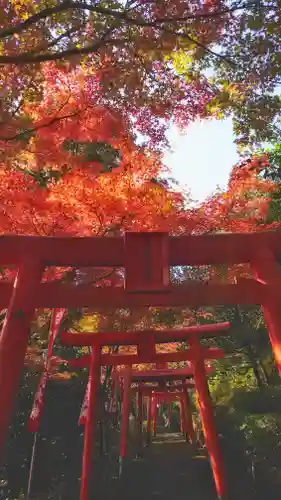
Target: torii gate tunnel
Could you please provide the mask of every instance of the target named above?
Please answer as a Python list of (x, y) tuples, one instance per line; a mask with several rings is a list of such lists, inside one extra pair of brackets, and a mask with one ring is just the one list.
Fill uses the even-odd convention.
[[(204, 434), (219, 500), (225, 497), (226, 487), (222, 459), (216, 434), (215, 424), (208, 387), (205, 365), (205, 360), (221, 358), (224, 354), (221, 348), (204, 348), (200, 346), (200, 336), (210, 336), (225, 335), (230, 327), (229, 322), (214, 324), (198, 325), (181, 329), (149, 330), (134, 332), (77, 333), (65, 332), (61, 333), (61, 342), (65, 345), (80, 345), (92, 347), (92, 354), (70, 360), (68, 364), (73, 368), (89, 367), (89, 378), (90, 382), (89, 397), (89, 409), (85, 427), (80, 500), (89, 500), (90, 496), (89, 488), (93, 450), (94, 432), (96, 424), (96, 411), (98, 400), (97, 394), (100, 381), (100, 365), (127, 366), (122, 372), (116, 370), (113, 376), (115, 380), (123, 379), (122, 420), (120, 442), (120, 473), (123, 467), (123, 461), (126, 456), (130, 401), (130, 390), (133, 379), (138, 381), (150, 379), (160, 382), (185, 379), (192, 375), (197, 393), (200, 412)], [(188, 401), (187, 387), (182, 391), (181, 404), (181, 422), (186, 434), (188, 426), (194, 442), (194, 435)], [(186, 340), (190, 348), (185, 351), (162, 353), (156, 353), (156, 344)], [(127, 345), (137, 344), (137, 354), (102, 354), (102, 347), (106, 345)], [(158, 369), (144, 372), (132, 371), (132, 365), (140, 363), (156, 363)], [(168, 361), (190, 361), (190, 367), (172, 370), (167, 368)], [(138, 416), (139, 426), (142, 427), (142, 392), (138, 389), (137, 398)], [(156, 399), (154, 396), (152, 409), (154, 430), (156, 428)]]
[[(0, 450), (2, 449), (11, 418), (13, 401), (19, 387), (26, 349), (30, 332), (30, 323), (33, 317), (35, 308), (66, 308), (99, 307), (123, 308), (153, 306), (158, 307), (180, 307), (219, 304), (262, 304), (264, 314), (278, 369), (281, 375), (281, 321), (280, 317), (281, 283), (277, 259), (281, 252), (281, 234), (275, 231), (271, 232), (170, 237), (165, 233), (127, 233), (124, 238), (21, 237), (17, 236), (2, 236), (0, 240), (0, 266), (17, 266), (18, 272), (14, 284), (0, 283), (0, 309), (8, 308), (0, 340)], [(190, 284), (186, 286), (172, 286), (169, 280), (169, 266), (232, 264), (250, 263), (254, 272), (254, 278), (240, 280), (235, 284)], [(62, 283), (41, 283), (42, 271), (48, 266), (97, 267), (123, 267), (125, 271), (125, 287), (100, 288), (89, 285)]]

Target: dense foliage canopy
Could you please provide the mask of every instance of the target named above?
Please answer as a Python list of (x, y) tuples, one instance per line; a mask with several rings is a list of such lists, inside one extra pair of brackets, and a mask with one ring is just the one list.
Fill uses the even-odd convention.
[[(1, 84), (0, 139), (7, 141), (22, 138), (22, 133), (37, 128), (38, 124), (26, 109), (26, 104), (40, 102), (46, 88), (46, 79), (49, 72), (82, 70), (93, 75), (101, 88), (103, 104), (121, 114), (128, 112), (138, 131), (144, 132), (148, 123), (148, 137), (153, 132), (163, 142), (163, 132), (171, 119), (183, 127), (195, 118), (209, 115), (220, 116), (230, 113), (234, 115), (237, 138), (242, 145), (278, 137), (280, 102), (278, 88), (280, 77), (280, 63), (279, 59), (280, 37), (279, 23), (280, 11), (278, 1), (212, 1), (192, 2), (180, 0), (158, 1), (94, 1), (82, 2), (66, 0), (55, 2), (48, 0), (34, 2), (17, 0), (4, 1), (0, 5), (0, 80)], [(63, 115), (56, 108), (49, 117), (51, 124), (55, 117), (61, 119)]]

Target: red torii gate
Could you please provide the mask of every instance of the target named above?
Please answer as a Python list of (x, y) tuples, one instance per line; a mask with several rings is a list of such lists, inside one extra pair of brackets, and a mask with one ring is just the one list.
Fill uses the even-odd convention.
[[(130, 400), (130, 389), (133, 378), (138, 381), (148, 377), (153, 380), (177, 380), (186, 379), (188, 375), (193, 377), (197, 393), (205, 440), (209, 454), (219, 499), (224, 497), (226, 488), (222, 461), (217, 440), (215, 424), (206, 376), (205, 360), (221, 358), (224, 354), (220, 348), (201, 348), (199, 336), (225, 335), (230, 327), (229, 321), (224, 323), (200, 325), (180, 329), (162, 330), (145, 330), (137, 332), (118, 332), (102, 333), (90, 332), (84, 333), (62, 332), (61, 341), (64, 345), (75, 346), (92, 346), (92, 354), (69, 360), (69, 367), (74, 368), (90, 366), (89, 375), (90, 384), (89, 399), (89, 408), (85, 431), (80, 500), (89, 500), (89, 481), (91, 468), (94, 434), (94, 427), (96, 423), (97, 392), (100, 381), (100, 365), (110, 365), (114, 366), (127, 365), (126, 369), (121, 372), (115, 372), (114, 376), (118, 378), (123, 377), (123, 400), (121, 434), (120, 451), (120, 468), (126, 455)], [(164, 369), (145, 372), (132, 372), (131, 365), (145, 363), (155, 363), (163, 366), (166, 362), (187, 361), (191, 362), (191, 367), (180, 370), (174, 370)], [(156, 353), (156, 344), (184, 340), (188, 342), (190, 348), (186, 351), (163, 353)], [(137, 354), (102, 354), (102, 347), (109, 345), (137, 345)], [(139, 423), (141, 424), (142, 395), (138, 392)], [(188, 410), (187, 392), (185, 394), (184, 411)]]
[(140, 390), (142, 397), (146, 396), (148, 399), (147, 411), (148, 415), (147, 426), (147, 444), (150, 444), (151, 430), (151, 425), (152, 423), (154, 437), (156, 435), (156, 413), (153, 409), (153, 402), (160, 403), (165, 403), (178, 402), (180, 406), (180, 417), (181, 431), (185, 436), (187, 442), (191, 442), (194, 446), (197, 442), (193, 424), (192, 415), (191, 413), (188, 394), (188, 388), (195, 388), (194, 384), (190, 384), (188, 385), (182, 385), (178, 390), (170, 391), (167, 387), (157, 391), (148, 391), (141, 388)]
[[(278, 369), (281, 375), (281, 321), (280, 317), (281, 283), (277, 259), (281, 252), (281, 239), (279, 231), (239, 234), (214, 234), (210, 235), (170, 237), (164, 233), (127, 233), (124, 238), (35, 237), (7, 236), (0, 236), (0, 265), (5, 266), (15, 266), (18, 270), (14, 284), (0, 282), (0, 309), (8, 308), (0, 340), (0, 450), (2, 450), (5, 436), (8, 430), (12, 412), (13, 401), (19, 387), (30, 330), (30, 325), (35, 308), (67, 308), (98, 307), (124, 308), (152, 306), (157, 307), (177, 307), (210, 305), (215, 304), (262, 304), (264, 314)], [(185, 266), (221, 264), (232, 264), (250, 263), (254, 271), (254, 279), (244, 279), (235, 284), (191, 284), (187, 286), (172, 286), (169, 282), (169, 266)], [(45, 266), (99, 267), (125, 267), (125, 287), (100, 288), (89, 285), (64, 283), (41, 283), (42, 272)]]
[[(183, 433), (186, 435), (186, 439), (191, 441), (192, 444), (196, 444), (196, 438), (193, 426), (192, 418), (188, 394), (188, 389), (194, 389), (195, 387), (194, 383), (183, 380), (175, 385), (164, 385), (165, 383), (170, 381), (172, 379), (167, 379), (168, 375), (164, 372), (164, 378), (161, 378), (161, 382), (157, 384), (138, 383), (136, 387), (131, 388), (131, 392), (136, 394), (139, 398), (138, 407), (140, 407), (143, 398), (148, 398), (147, 411), (147, 424), (146, 428), (147, 438), (147, 445), (150, 443), (151, 425), (153, 425), (154, 433), (155, 436), (156, 422), (155, 401), (167, 402), (178, 401), (180, 402), (181, 415), (181, 425)], [(141, 435), (142, 437), (142, 412), (138, 412), (138, 421)], [(170, 370), (173, 379), (177, 376), (178, 369)], [(138, 379), (136, 371), (134, 376), (132, 374), (132, 382)], [(188, 377), (192, 377), (193, 373), (188, 370)], [(146, 372), (150, 376), (155, 370)], [(182, 380), (182, 375), (178, 375)], [(160, 370), (158, 376), (159, 378)]]
[[(156, 425), (155, 414), (156, 410), (155, 405), (155, 400), (152, 399), (152, 392), (157, 398), (158, 394), (163, 396), (163, 392), (167, 392), (171, 395), (175, 394), (175, 395), (179, 394), (179, 391), (186, 391), (191, 388), (195, 388), (195, 385), (188, 380), (193, 378), (193, 370), (189, 368), (168, 369), (167, 363), (164, 363), (162, 367), (156, 366), (157, 369), (144, 371), (136, 371), (132, 373), (132, 383), (138, 383), (138, 386), (133, 388), (132, 391), (137, 393), (140, 389), (142, 396), (149, 396), (147, 412), (148, 416), (147, 429), (147, 444), (149, 444), (151, 426), (153, 422), (154, 436), (155, 434)], [(195, 444), (195, 438), (194, 434), (190, 407), (188, 393), (186, 393), (183, 402), (184, 410), (187, 415), (187, 422), (186, 426), (192, 444)], [(213, 372), (213, 368), (209, 366), (205, 366), (205, 370), (206, 374)], [(164, 385), (167, 383), (176, 382), (176, 385)], [(113, 375), (117, 376), (121, 373), (118, 372)], [(221, 324), (217, 324), (218, 328)], [(206, 325), (201, 325), (205, 328)], [(212, 327), (214, 325), (208, 325)]]
[[(193, 334), (196, 336), (209, 337), (219, 335), (227, 335), (230, 328), (230, 322), (223, 322), (223, 323), (199, 325), (179, 329), (151, 330), (145, 330), (125, 332), (106, 332), (102, 333), (90, 332), (82, 333), (62, 332), (61, 337), (61, 341), (64, 345), (75, 346), (94, 346), (99, 347), (116, 345), (123, 346), (137, 346), (137, 354), (117, 353), (111, 354), (101, 353), (101, 365), (119, 365), (149, 363), (162, 363), (184, 361), (190, 361), (193, 356), (194, 345), (187, 351), (160, 353), (156, 353), (156, 345), (190, 340)], [(206, 359), (216, 359), (222, 355), (222, 350), (218, 348), (200, 348), (200, 355), (204, 357), (206, 353)], [(71, 361), (73, 367), (85, 366), (90, 365), (91, 355), (87, 354)]]

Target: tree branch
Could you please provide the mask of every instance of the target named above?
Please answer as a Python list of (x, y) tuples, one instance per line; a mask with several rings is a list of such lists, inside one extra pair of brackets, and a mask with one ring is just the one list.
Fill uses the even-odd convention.
[(38, 21), (45, 19), (54, 15), (54, 14), (62, 12), (71, 9), (71, 4), (74, 3), (70, 0), (66, 0), (59, 5), (52, 7), (46, 8), (29, 17), (28, 19), (9, 28), (0, 30), (0, 38), (5, 38), (10, 36), (14, 34), (18, 34), (24, 31), (25, 29), (34, 24)]
[[(229, 64), (234, 65), (228, 58), (209, 49), (206, 45), (190, 36), (168, 28), (167, 24), (175, 24), (184, 23), (189, 20), (195, 19), (216, 17), (228, 14), (235, 11), (244, 9), (257, 4), (257, 0), (246, 3), (243, 5), (236, 5), (231, 8), (219, 11), (188, 15), (183, 17), (159, 18), (152, 21), (148, 21), (129, 16), (126, 10), (120, 11), (103, 7), (99, 5), (90, 5), (84, 2), (75, 2), (71, 0), (66, 0), (59, 5), (52, 8), (46, 8), (30, 17), (25, 21), (5, 30), (0, 30), (0, 38), (4, 38), (23, 31), (31, 25), (52, 15), (69, 10), (85, 10), (94, 12), (101, 15), (112, 17), (116, 20), (123, 20), (126, 24), (142, 27), (148, 27), (174, 35), (176, 37), (186, 38), (211, 55), (224, 61)], [(115, 39), (105, 40), (109, 33), (112, 33), (113, 29), (109, 28), (104, 34), (98, 42), (89, 45), (85, 47), (68, 49), (60, 52), (51, 52), (35, 53), (36, 49), (31, 52), (27, 52), (17, 55), (4, 55), (0, 56), (0, 64), (10, 64), (21, 65), (62, 59), (71, 57), (75, 55), (79, 55), (95, 53), (102, 47), (106, 45), (117, 45), (126, 43), (127, 39)], [(49, 44), (49, 47), (57, 44), (60, 39), (67, 35), (67, 31)]]
[(197, 40), (188, 34), (184, 33), (176, 32), (165, 27), (165, 29), (163, 26), (162, 30), (170, 34), (172, 34), (178, 37), (179, 38), (183, 38), (188, 40), (192, 43), (203, 49), (208, 53), (214, 57), (218, 58), (222, 60), (228, 64), (232, 66), (236, 66), (236, 64), (231, 60), (227, 57), (212, 50), (204, 44), (201, 42)]
[(30, 129), (26, 129), (26, 130), (14, 135), (14, 136), (0, 137), (0, 141), (7, 142), (13, 141), (16, 140), (23, 138), (26, 134), (31, 134), (41, 129), (50, 127), (51, 126), (55, 123), (59, 121), (74, 117), (82, 113), (82, 109), (72, 113), (70, 113), (66, 115), (53, 117), (49, 122)]
[(79, 28), (81, 28), (85, 25), (83, 24), (82, 24), (78, 27), (73, 27), (67, 30), (61, 34), (56, 38), (50, 41), (47, 45), (47, 47), (44, 47), (43, 43), (40, 48), (40, 46), (35, 48), (31, 51), (24, 54), (35, 54), (42, 50), (47, 49), (45, 48), (49, 49), (53, 47), (59, 43), (59, 42), (65, 38), (67, 38), (71, 39), (71, 35), (79, 30)]
[(120, 19), (139, 26), (144, 26), (151, 27), (159, 23), (166, 23), (170, 24), (174, 23), (185, 22), (189, 20), (204, 18), (210, 18), (224, 15), (253, 6), (257, 6), (258, 0), (249, 1), (244, 4), (237, 4), (230, 8), (218, 11), (192, 14), (181, 17), (171, 17), (159, 18), (151, 22), (143, 21), (129, 17), (125, 8), (123, 11), (102, 7), (98, 5), (91, 5), (85, 2), (77, 2), (70, 0), (65, 0), (59, 5), (41, 10), (41, 11), (29, 17), (28, 19), (9, 28), (0, 30), (0, 38), (5, 38), (14, 34), (18, 34), (39, 21), (60, 13), (70, 10), (85, 10), (90, 11)]
[(108, 40), (102, 39), (100, 41), (82, 48), (76, 48), (68, 49), (62, 52), (50, 53), (37, 54), (27, 53), (20, 54), (16, 56), (0, 56), (0, 64), (8, 64), (23, 65), (29, 63), (38, 63), (48, 61), (52, 61), (59, 60), (70, 57), (76, 55), (84, 55), (92, 53), (98, 52), (100, 48), (106, 45), (118, 45), (127, 41), (124, 39), (112, 39)]

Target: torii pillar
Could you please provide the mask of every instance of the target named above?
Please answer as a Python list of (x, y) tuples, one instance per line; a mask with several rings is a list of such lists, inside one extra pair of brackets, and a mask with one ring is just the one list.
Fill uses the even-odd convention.
[[(269, 336), (276, 362), (276, 366), (281, 377), (281, 299), (276, 303), (270, 295), (266, 303), (262, 304), (262, 308), (267, 326)], [(265, 248), (261, 248), (258, 253), (255, 259), (251, 262), (255, 277), (260, 283), (275, 285), (277, 290), (279, 289), (281, 280), (280, 273), (274, 254), (270, 249)]]
[(183, 390), (183, 406), (184, 416), (186, 424), (186, 428), (187, 438), (191, 443), (191, 444), (196, 445), (197, 440), (196, 438), (196, 434), (194, 430), (192, 415), (189, 396), (187, 387), (186, 389), (185, 387)]
[(121, 432), (120, 439), (120, 443), (119, 466), (119, 476), (121, 476), (123, 470), (124, 460), (126, 456), (127, 452), (127, 441), (129, 420), (130, 406), (130, 399), (131, 377), (131, 367), (127, 367), (124, 378), (123, 394), (122, 409)]
[(137, 441), (138, 439), (137, 448), (137, 456), (140, 456), (142, 451), (142, 445), (143, 425), (143, 397), (142, 392), (139, 388), (136, 393), (136, 410), (137, 416), (136, 414), (137, 428)]
[(209, 391), (208, 383), (206, 375), (204, 360), (201, 355), (201, 349), (199, 339), (194, 335), (190, 335), (189, 340), (189, 344), (194, 354), (192, 364), (194, 372), (194, 383), (197, 391), (199, 408), (204, 436), (209, 455), (215, 483), (218, 496), (218, 500), (225, 500), (227, 495), (226, 488), (225, 473), (223, 464), (223, 460), (216, 431), (215, 420), (212, 405), (211, 397)]

